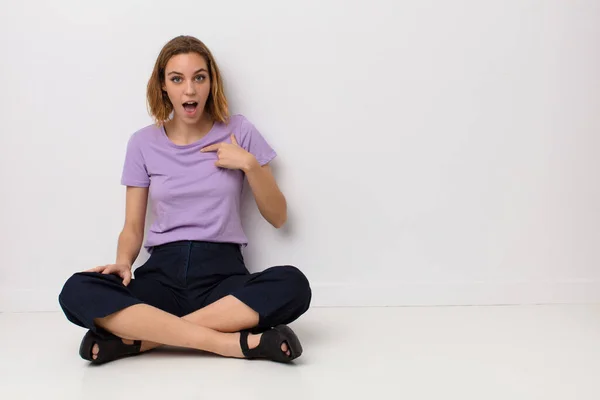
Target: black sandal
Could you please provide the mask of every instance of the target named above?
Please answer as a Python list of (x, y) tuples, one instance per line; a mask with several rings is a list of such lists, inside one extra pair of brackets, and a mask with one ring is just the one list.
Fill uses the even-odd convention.
[[(80, 356), (84, 359), (90, 361), (94, 364), (100, 364), (126, 357), (140, 354), (141, 341), (137, 340), (132, 344), (130, 345), (123, 343), (122, 339), (113, 335), (106, 337), (99, 335), (90, 330), (85, 335), (81, 343), (79, 351)], [(99, 352), (96, 359), (93, 358), (93, 348), (94, 344), (98, 344)]]
[[(278, 362), (288, 363), (297, 358), (302, 354), (303, 349), (297, 336), (290, 328), (285, 325), (279, 325), (269, 330), (265, 331), (262, 335), (258, 346), (249, 350), (247, 339), (249, 333), (248, 329), (240, 332), (240, 343), (243, 355), (248, 359), (267, 359)], [(281, 346), (284, 342), (287, 344), (289, 355), (281, 350)]]

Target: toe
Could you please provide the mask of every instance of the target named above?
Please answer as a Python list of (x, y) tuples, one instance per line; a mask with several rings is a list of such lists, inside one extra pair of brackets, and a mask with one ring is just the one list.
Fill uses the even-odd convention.
[(291, 354), (288, 348), (287, 342), (286, 344), (285, 342), (281, 344), (281, 351), (285, 353), (286, 355), (290, 356)]
[(93, 359), (97, 359), (99, 351), (99, 347), (97, 343), (93, 345), (92, 351), (92, 355)]

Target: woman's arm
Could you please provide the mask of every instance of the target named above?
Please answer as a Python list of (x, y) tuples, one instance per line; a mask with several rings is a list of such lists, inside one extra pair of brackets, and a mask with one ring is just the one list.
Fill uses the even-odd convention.
[(279, 188), (276, 182), (269, 165), (261, 166), (255, 159), (243, 169), (245, 173), (257, 204), (259, 210), (262, 216), (272, 225), (276, 228), (282, 227), (287, 219), (287, 205), (286, 200)]
[(242, 170), (246, 175), (261, 215), (272, 225), (276, 228), (280, 228), (287, 221), (287, 206), (285, 198), (281, 192), (272, 174), (270, 166), (268, 164), (261, 166), (253, 154), (250, 153), (239, 145), (233, 133), (230, 138), (232, 143), (223, 142), (211, 145), (201, 149), (201, 152), (217, 152), (218, 160), (214, 163), (217, 167)]
[(122, 231), (119, 235), (116, 262), (116, 264), (127, 264), (130, 268), (138, 257), (142, 244), (145, 225), (145, 218), (148, 195), (148, 188), (138, 187), (127, 187), (126, 196), (126, 213), (124, 226)]

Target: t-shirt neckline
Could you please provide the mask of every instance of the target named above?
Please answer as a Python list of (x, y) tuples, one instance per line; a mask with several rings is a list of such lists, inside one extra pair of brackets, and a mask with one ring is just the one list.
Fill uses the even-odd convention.
[(183, 149), (195, 147), (201, 145), (208, 140), (209, 136), (217, 129), (218, 123), (217, 121), (214, 121), (212, 126), (210, 130), (201, 138), (196, 141), (189, 144), (183, 145), (179, 145), (175, 143), (168, 137), (164, 124), (161, 124), (160, 130), (163, 140), (170, 146), (179, 149)]

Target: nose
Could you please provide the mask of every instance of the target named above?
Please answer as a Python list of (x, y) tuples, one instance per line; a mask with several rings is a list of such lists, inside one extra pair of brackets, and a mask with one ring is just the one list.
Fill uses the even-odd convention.
[(188, 81), (188, 82), (185, 89), (185, 94), (189, 96), (191, 96), (195, 95), (196, 92), (195, 87), (193, 81)]

